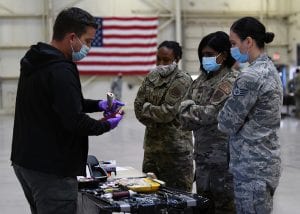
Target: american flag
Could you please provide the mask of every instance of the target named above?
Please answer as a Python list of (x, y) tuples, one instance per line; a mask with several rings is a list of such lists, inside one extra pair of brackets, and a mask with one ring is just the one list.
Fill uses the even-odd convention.
[(146, 74), (155, 66), (156, 62), (157, 35), (158, 17), (106, 17), (104, 18), (96, 18), (99, 28), (96, 33), (95, 39), (92, 43), (92, 47), (87, 57), (77, 63), (80, 74), (97, 75), (114, 75), (120, 73), (127, 75), (131, 75)]

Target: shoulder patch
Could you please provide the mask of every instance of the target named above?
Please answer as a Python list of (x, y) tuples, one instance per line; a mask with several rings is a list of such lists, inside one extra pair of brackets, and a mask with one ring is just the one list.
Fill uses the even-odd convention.
[(179, 87), (175, 87), (171, 89), (169, 93), (171, 95), (169, 96), (175, 97), (173, 98), (180, 97), (182, 93), (181, 89), (182, 90), (180, 87)]
[(231, 93), (232, 88), (232, 84), (230, 84), (230, 83), (226, 81), (226, 82), (221, 83), (218, 88), (219, 89), (222, 91), (226, 94), (227, 94), (227, 95)]
[(245, 96), (248, 92), (248, 90), (247, 89), (243, 89), (238, 86), (238, 85), (236, 81), (233, 91), (233, 95), (236, 96)]
[(218, 101), (222, 100), (223, 96), (224, 96), (224, 92), (220, 90), (218, 90), (213, 94), (212, 101), (212, 102), (216, 103), (214, 102), (220, 102)]

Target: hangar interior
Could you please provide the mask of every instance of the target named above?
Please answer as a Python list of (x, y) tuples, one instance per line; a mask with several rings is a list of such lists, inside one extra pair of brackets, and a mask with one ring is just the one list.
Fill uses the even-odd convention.
[[(273, 42), (266, 46), (266, 51), (278, 67), (283, 81), (286, 96), (290, 93), (287, 87), (288, 81), (294, 77), (296, 68), (300, 66), (300, 2), (295, 0), (158, 0), (22, 0), (0, 0), (0, 124), (0, 167), (1, 185), (0, 201), (1, 213), (30, 213), (20, 186), (15, 177), (9, 161), (12, 133), (14, 110), (19, 72), (19, 61), (31, 45), (40, 41), (47, 42), (51, 41), (52, 29), (55, 18), (60, 11), (67, 7), (79, 7), (98, 17), (122, 17), (149, 16), (158, 18), (157, 44), (165, 40), (174, 40), (179, 42), (183, 49), (183, 57), (180, 65), (183, 69), (196, 77), (199, 73), (199, 62), (197, 54), (198, 45), (201, 39), (209, 33), (220, 30), (229, 33), (229, 29), (234, 20), (244, 16), (252, 16), (258, 18), (266, 27), (268, 31), (275, 33), (275, 38)], [(104, 160), (116, 159), (121, 166), (132, 166), (140, 171), (143, 154), (143, 142), (144, 128), (135, 118), (133, 110), (133, 102), (144, 75), (126, 75), (123, 77), (122, 96), (125, 103), (126, 119), (118, 129), (111, 133), (97, 137), (90, 137), (90, 153)], [(280, 138), (282, 150), (283, 169), (280, 184), (275, 197), (273, 214), (290, 213), (298, 213), (299, 207), (300, 178), (299, 135), (300, 121), (293, 117), (293, 105), (284, 105), (282, 110), (283, 116), (280, 131)], [(95, 99), (103, 98), (110, 89), (110, 83), (116, 75), (80, 75), (84, 97)], [(92, 114), (93, 118), (100, 115)]]

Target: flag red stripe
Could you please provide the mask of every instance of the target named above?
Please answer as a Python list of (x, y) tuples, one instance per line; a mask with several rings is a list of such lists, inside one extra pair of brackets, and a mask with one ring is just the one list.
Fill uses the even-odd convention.
[[(87, 59), (76, 63), (81, 70), (80, 75), (116, 75), (121, 72), (124, 75), (145, 75), (149, 73), (150, 68), (154, 67), (156, 63), (157, 33), (158, 21), (158, 17), (103, 17), (101, 29), (102, 31), (102, 38), (98, 38), (99, 40), (95, 40), (96, 44), (91, 50), (87, 57)], [(115, 61), (110, 61), (112, 59)]]
[(156, 34), (144, 35), (139, 35), (135, 34), (125, 35), (109, 34), (105, 34), (104, 37), (105, 39), (110, 38), (126, 39), (132, 39), (136, 38), (140, 39), (141, 38), (145, 39), (150, 38), (156, 38), (157, 36)]
[(100, 52), (91, 52), (87, 55), (90, 56), (105, 56), (109, 57), (113, 56), (118, 57), (136, 57), (151, 56), (155, 56), (156, 54), (156, 52), (142, 53), (121, 53), (111, 52), (113, 53), (105, 52), (107, 53), (103, 52), (102, 53)]
[(123, 48), (134, 48), (141, 47), (139, 48), (152, 47), (156, 47), (157, 45), (157, 43), (142, 44), (130, 43), (128, 44), (105, 44), (102, 46), (107, 47)]
[(136, 21), (134, 20), (141, 21), (156, 21), (157, 19), (157, 17), (103, 17), (103, 20), (109, 20), (124, 21)]
[(152, 30), (157, 29), (157, 25), (149, 26), (138, 26), (134, 25), (128, 26), (124, 26), (108, 25), (104, 25), (102, 28), (102, 30)]
[(94, 61), (82, 61), (76, 63), (79, 65), (99, 65), (110, 66), (108, 65), (115, 66), (134, 66), (153, 65), (157, 62), (154, 60), (152, 61), (140, 62), (136, 61), (130, 62), (117, 62), (113, 61), (108, 62)]
[(115, 70), (117, 71), (80, 71), (80, 75), (118, 75), (116, 74), (122, 73), (124, 75), (147, 75), (149, 72), (149, 70), (145, 71), (147, 70), (135, 71), (126, 72), (122, 72)]

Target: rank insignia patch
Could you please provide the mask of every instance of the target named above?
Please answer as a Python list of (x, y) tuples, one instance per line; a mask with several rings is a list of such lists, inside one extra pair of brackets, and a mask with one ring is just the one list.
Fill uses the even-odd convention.
[(219, 85), (219, 89), (220, 89), (227, 94), (227, 95), (231, 93), (231, 90), (232, 86), (229, 82), (225, 82)]
[(248, 90), (246, 89), (240, 89), (240, 88), (236, 86), (233, 90), (233, 95), (236, 96), (245, 96), (247, 94)]

